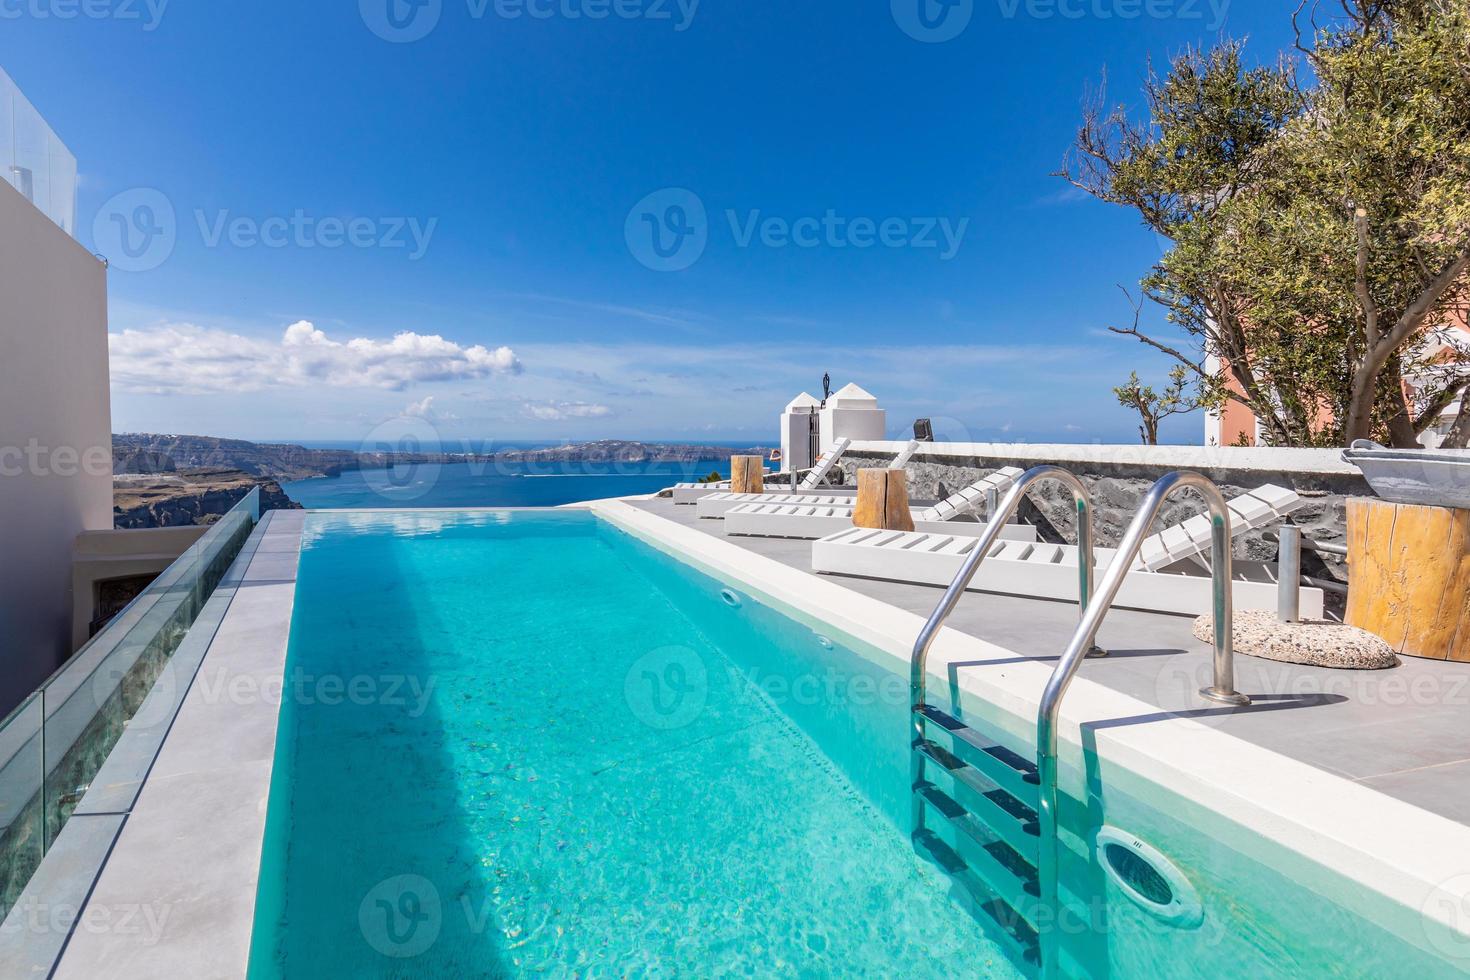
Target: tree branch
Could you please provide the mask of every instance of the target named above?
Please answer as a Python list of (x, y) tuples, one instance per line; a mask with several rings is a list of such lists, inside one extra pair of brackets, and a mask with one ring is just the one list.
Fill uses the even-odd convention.
[(1367, 284), (1367, 276), (1369, 260), (1369, 235), (1367, 213), (1363, 208), (1357, 208), (1354, 214), (1354, 224), (1357, 236), (1357, 249), (1355, 267), (1354, 291), (1364, 315), (1364, 325), (1368, 352), (1374, 351), (1379, 340), (1378, 317), (1378, 308), (1372, 297)]

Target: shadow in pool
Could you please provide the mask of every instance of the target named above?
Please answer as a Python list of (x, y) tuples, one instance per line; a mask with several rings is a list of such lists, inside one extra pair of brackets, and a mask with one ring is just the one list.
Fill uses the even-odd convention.
[(250, 968), (250, 978), (415, 976), (498, 977), (509, 975), (479, 846), (463, 816), (445, 706), (434, 695), (438, 670), (432, 644), (413, 641), (447, 635), (448, 625), (435, 620), (433, 603), (415, 602), (413, 570), (400, 560), (403, 538), (333, 533), (319, 537), (303, 552), (287, 669)]

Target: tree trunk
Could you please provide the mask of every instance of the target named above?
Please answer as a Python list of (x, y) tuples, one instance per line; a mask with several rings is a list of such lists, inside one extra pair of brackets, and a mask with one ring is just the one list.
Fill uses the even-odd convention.
[(1467, 448), (1470, 444), (1470, 388), (1462, 391), (1460, 407), (1455, 420), (1450, 430), (1441, 444), (1441, 448)]
[(1362, 365), (1354, 373), (1352, 392), (1344, 425), (1343, 436), (1345, 443), (1350, 446), (1355, 440), (1371, 438), (1372, 433), (1372, 411), (1375, 399), (1377, 372), (1369, 370), (1368, 365)]
[(1384, 383), (1391, 385), (1391, 398), (1395, 408), (1394, 415), (1389, 419), (1390, 444), (1392, 448), (1412, 449), (1421, 448), (1404, 388), (1404, 384), (1397, 360), (1396, 361), (1385, 369), (1387, 376)]
[(1470, 662), (1470, 510), (1401, 504), (1370, 498), (1354, 497), (1347, 502), (1349, 565), (1353, 573), (1344, 622), (1378, 635), (1399, 653), (1439, 660)]
[(731, 491), (735, 493), (763, 493), (764, 459), (759, 456), (732, 456), (731, 461)]

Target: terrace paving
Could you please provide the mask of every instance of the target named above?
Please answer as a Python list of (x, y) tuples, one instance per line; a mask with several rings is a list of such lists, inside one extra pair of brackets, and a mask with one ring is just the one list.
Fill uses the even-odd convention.
[[(1251, 707), (1237, 709), (1208, 706), (1194, 692), (1210, 678), (1211, 648), (1191, 635), (1192, 618), (1119, 609), (1110, 612), (1098, 637), (1111, 656), (1083, 663), (1080, 676), (1160, 708), (1157, 718), (1185, 716), (1262, 747), (1357, 782), (1424, 809), (1470, 826), (1470, 665), (1407, 659), (1390, 671), (1358, 671), (1294, 665), (1236, 655), (1236, 688), (1254, 698)], [(969, 592), (948, 622), (950, 627), (1040, 662), (1056, 661), (1070, 638), (1077, 621), (1076, 604)], [(810, 573), (811, 541), (725, 536), (722, 521), (698, 519), (695, 507), (656, 499), (629, 502), (652, 514), (711, 535), (798, 570)], [(930, 615), (942, 592), (938, 587), (843, 576), (822, 576), (867, 597), (924, 617)], [(1132, 720), (1145, 725), (1149, 716)]]

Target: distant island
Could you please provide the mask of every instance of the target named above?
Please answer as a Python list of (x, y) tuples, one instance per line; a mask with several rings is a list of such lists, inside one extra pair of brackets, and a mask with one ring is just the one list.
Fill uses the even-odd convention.
[(212, 523), (254, 487), (261, 486), (263, 506), (271, 510), (296, 508), (279, 486), (283, 483), (409, 463), (507, 462), (512, 463), (688, 463), (740, 455), (767, 455), (772, 447), (754, 446), (744, 448), (626, 440), (607, 440), (539, 449), (510, 449), (485, 453), (453, 452), (363, 452), (333, 449), (313, 449), (294, 444), (264, 443), (204, 436), (124, 432), (113, 436), (114, 509), (116, 527), (132, 528)]

